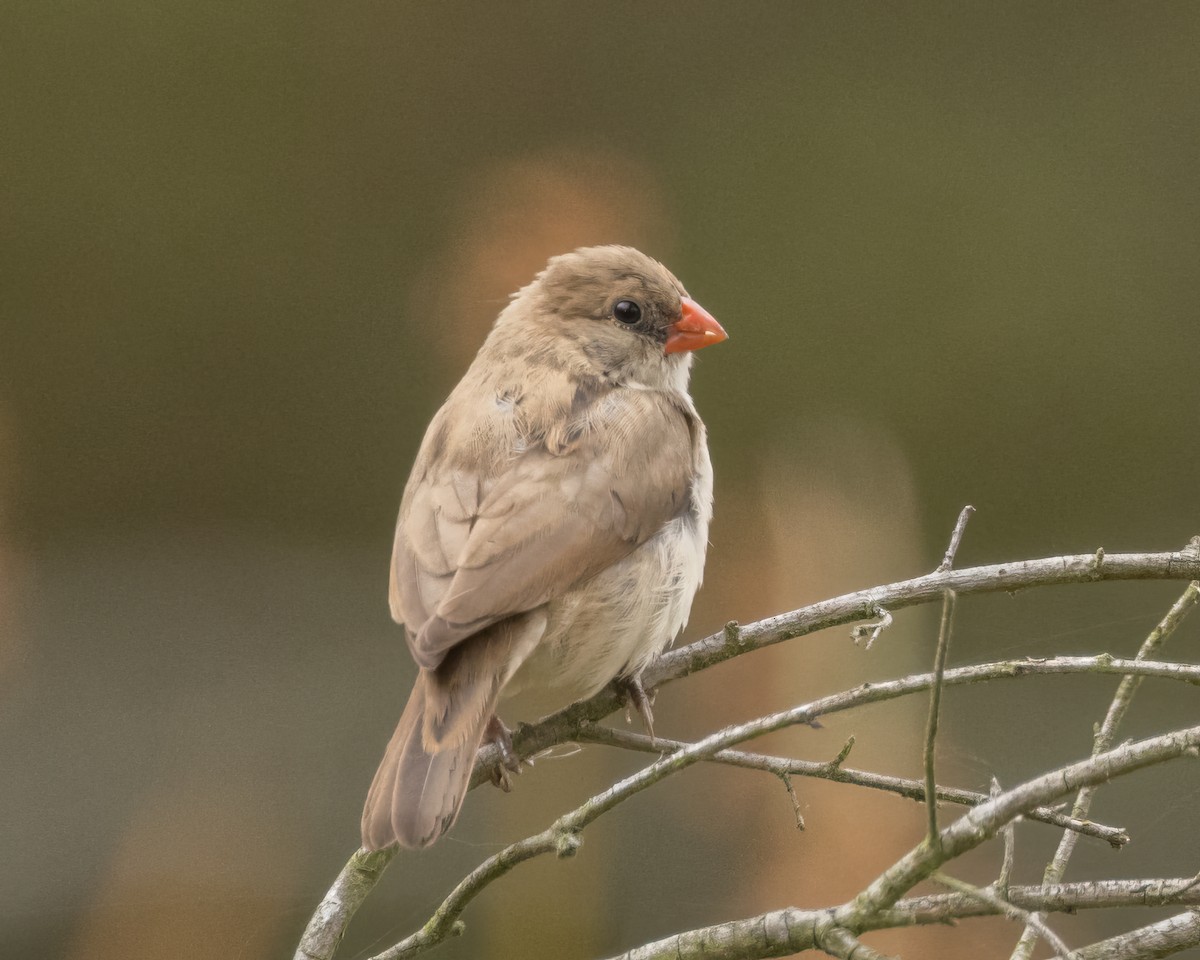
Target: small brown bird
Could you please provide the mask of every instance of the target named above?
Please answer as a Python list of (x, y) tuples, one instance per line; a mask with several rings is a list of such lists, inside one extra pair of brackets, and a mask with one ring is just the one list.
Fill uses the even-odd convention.
[(484, 733), (503, 741), (508, 732), (494, 715), (499, 697), (526, 688), (563, 687), (565, 697), (590, 696), (612, 680), (626, 680), (637, 694), (640, 671), (681, 631), (702, 576), (712, 504), (712, 475), (705, 430), (687, 390), (693, 351), (726, 339), (725, 331), (660, 263), (627, 246), (598, 246), (557, 257), (503, 309), (471, 366), (429, 425), (402, 498), (391, 563), (390, 603), (420, 673), (371, 786), (360, 825), (365, 849), (427, 846), (448, 830), (458, 815)]

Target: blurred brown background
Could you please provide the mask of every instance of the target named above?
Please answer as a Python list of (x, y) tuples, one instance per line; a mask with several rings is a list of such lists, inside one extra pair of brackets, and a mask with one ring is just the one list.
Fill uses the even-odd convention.
[[(359, 805), (407, 691), (411, 667), (387, 613), (385, 580), (395, 507), (423, 426), (461, 373), (502, 302), (551, 255), (585, 243), (627, 241), (666, 261), (733, 337), (698, 359), (693, 392), (710, 429), (718, 492), (707, 577), (687, 637), (934, 567), (961, 504), (977, 505), (959, 565), (1068, 552), (1175, 549), (1200, 530), (1198, 311), (1200, 288), (1200, 6), (1189, 4), (518, 3), (43, 2), (0, 6), (0, 813), (0, 953), (50, 958), (287, 957), (309, 913), (356, 843)], [(598, 822), (575, 861), (529, 863), (471, 907), (466, 937), (441, 949), (443, 957), (600, 957), (696, 924), (847, 896), (921, 834), (919, 806), (834, 785), (797, 783), (809, 828), (799, 834), (780, 784), (749, 772), (695, 768)], [(361, 958), (413, 929), (462, 872), (644, 760), (592, 749), (540, 762), (509, 795), (477, 790), (447, 842), (397, 861), (352, 928), (342, 956)], [(663, 734), (687, 736), (836, 689), (922, 667), (932, 655), (932, 614), (906, 613), (870, 654), (836, 632), (756, 656), (663, 692), (657, 709)], [(1007, 784), (1086, 750), (1113, 685), (1048, 679), (948, 694), (942, 779), (984, 790), (993, 771)], [(1178, 591), (1176, 584), (1073, 588), (961, 603), (954, 659), (1133, 649)], [(1083, 843), (1067, 877), (1194, 873), (1199, 867), (1195, 769), (1176, 767), (1105, 789), (1093, 815), (1136, 829), (1125, 853)], [(918, 776), (922, 703), (893, 705), (776, 738), (769, 747), (823, 760), (857, 733), (853, 764)], [(1002, 923), (871, 941), (923, 957), (1006, 955), (1017, 928)], [(1145, 735), (1195, 713), (1194, 694), (1149, 683), (1126, 732)], [(1017, 879), (1034, 880), (1055, 838), (1045, 827), (1024, 828)], [(1129, 915), (1063, 922), (1071, 942), (1148, 919)], [(962, 873), (986, 883), (999, 859), (989, 849)], [(1193, 656), (1200, 626), (1189, 624), (1174, 652)]]

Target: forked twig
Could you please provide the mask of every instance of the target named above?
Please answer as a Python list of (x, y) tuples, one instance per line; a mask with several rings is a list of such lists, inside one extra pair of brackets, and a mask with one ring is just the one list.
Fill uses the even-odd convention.
[[(1168, 612), (1144, 640), (1135, 657), (1135, 661), (1144, 661), (1157, 652), (1200, 599), (1200, 581), (1193, 580)], [(1117, 730), (1129, 708), (1142, 679), (1135, 675), (1127, 675), (1122, 678), (1102, 722), (1095, 730), (1093, 740), (1093, 755), (1106, 750), (1111, 746)], [(1063, 835), (1056, 850), (1043, 875), (1043, 884), (1054, 884), (1061, 881), (1075, 847), (1075, 835), (1068, 832)], [(1027, 925), (1013, 950), (1012, 960), (1029, 960), (1040, 933), (1033, 923)], [(1079, 789), (1072, 808), (1072, 817), (1079, 819), (1087, 819), (1095, 793), (1099, 785)]]
[[(833, 760), (823, 762), (767, 755), (735, 750), (722, 750), (706, 758), (707, 761), (747, 769), (759, 770), (778, 776), (797, 776), (826, 780), (888, 792), (911, 800), (924, 801), (926, 796), (925, 784), (921, 780), (891, 776), (842, 766), (855, 740), (851, 737)], [(648, 736), (627, 730), (590, 724), (580, 731), (576, 739), (581, 742), (606, 745), (654, 754), (677, 751), (693, 745), (686, 742), (658, 737), (652, 742)], [(1040, 806), (1026, 814), (1026, 818), (1102, 840), (1115, 848), (1123, 847), (1130, 839), (1123, 829), (1087, 820), (1074, 820), (1058, 809)], [(976, 806), (988, 800), (988, 794), (953, 787), (937, 786), (937, 800), (965, 806)]]
[[(831, 627), (877, 617), (882, 621), (869, 630), (873, 639), (892, 619), (892, 611), (941, 598), (946, 589), (966, 594), (1108, 580), (1200, 578), (1200, 537), (1182, 551), (1154, 554), (1085, 555), (1050, 558), (959, 570), (945, 569), (916, 579), (860, 591), (744, 626), (736, 626), (660, 657), (643, 675), (651, 687), (675, 680), (749, 651)], [(329, 960), (349, 921), (395, 853), (395, 849), (372, 854), (356, 852), (315, 912), (296, 954), (298, 960)], [(1183, 664), (1123, 661), (1107, 657), (1053, 658), (1040, 661), (1017, 660), (945, 671), (942, 682), (947, 685), (1033, 675), (1088, 673), (1113, 673), (1165, 677), (1194, 683), (1200, 680), (1200, 667)], [(573, 704), (539, 723), (518, 728), (514, 747), (520, 756), (529, 757), (553, 745), (574, 740), (582, 728), (620, 708), (615, 693), (606, 689), (590, 699)], [(930, 689), (932, 675), (868, 685), (828, 697), (787, 713), (788, 722), (810, 723), (820, 715)], [(470, 897), (494, 878), (477, 870), (464, 880), (419, 935), (437, 927), (443, 937), (459, 930), (457, 915)], [(729, 747), (711, 737), (659, 762), (693, 763)], [(533, 854), (529, 839), (508, 847), (493, 860), (504, 864), (504, 872)], [(577, 831), (557, 830), (551, 850), (568, 856), (578, 844)], [(1012, 795), (1011, 791), (978, 803), (977, 812)], [(489, 766), (495, 758), (484, 749), (477, 769)], [(938, 799), (954, 799), (945, 788), (934, 788)], [(398, 945), (388, 956), (411, 955)], [(1049, 810), (1064, 827), (1071, 819)], [(614, 795), (621, 783), (593, 800)], [(835, 776), (857, 774), (831, 767)], [(782, 715), (758, 721), (757, 729), (765, 731), (763, 724)], [(943, 842), (954, 825), (940, 832)], [(792, 938), (798, 943), (806, 938), (798, 933)], [(1044, 803), (1023, 811), (1027, 816)], [(562, 824), (579, 810), (556, 822)]]

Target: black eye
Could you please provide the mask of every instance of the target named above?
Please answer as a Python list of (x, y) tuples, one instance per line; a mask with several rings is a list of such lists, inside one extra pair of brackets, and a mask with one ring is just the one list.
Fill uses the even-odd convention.
[(619, 321), (626, 324), (636, 324), (640, 319), (642, 314), (641, 307), (635, 302), (627, 299), (616, 302), (613, 308), (613, 316)]

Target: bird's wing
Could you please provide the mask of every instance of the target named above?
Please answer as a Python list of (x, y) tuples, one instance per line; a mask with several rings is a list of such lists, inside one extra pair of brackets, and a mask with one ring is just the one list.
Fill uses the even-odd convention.
[(556, 433), (517, 456), (485, 493), (479, 478), (462, 469), (427, 475), (413, 492), (407, 518), (402, 517), (393, 559), (393, 597), (404, 612), (410, 649), (419, 666), (434, 670), (453, 646), (497, 620), (538, 607), (623, 558), (689, 506), (694, 467), (692, 415), (674, 399), (658, 392), (617, 389), (603, 396)]

